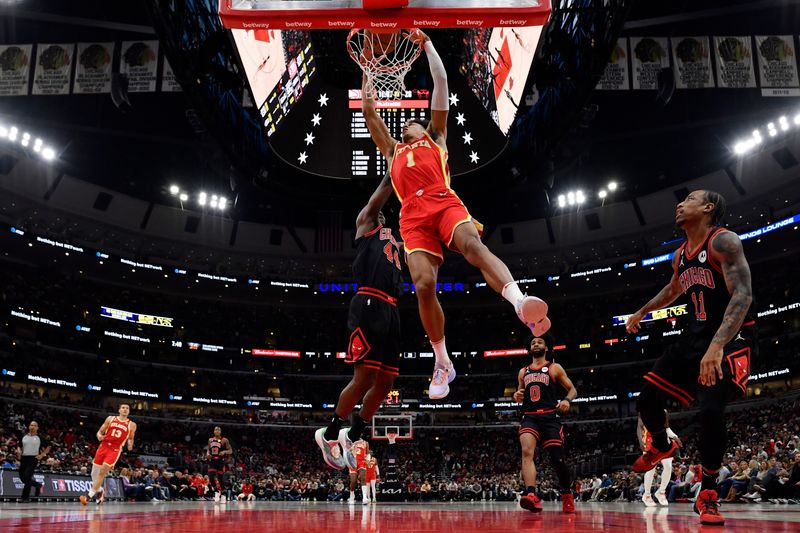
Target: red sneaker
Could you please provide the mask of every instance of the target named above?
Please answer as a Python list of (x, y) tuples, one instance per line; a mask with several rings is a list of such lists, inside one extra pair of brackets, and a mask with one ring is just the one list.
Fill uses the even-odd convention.
[(708, 489), (700, 492), (694, 504), (693, 508), (694, 512), (700, 515), (700, 522), (704, 525), (724, 525), (725, 522), (724, 517), (720, 514), (718, 506), (718, 496), (716, 490)]
[(562, 513), (576, 513), (575, 509), (574, 498), (573, 494), (571, 492), (565, 493), (561, 495), (562, 499)]
[(663, 452), (657, 449), (651, 444), (645, 452), (636, 460), (632, 466), (632, 470), (637, 473), (644, 473), (649, 471), (656, 467), (659, 462), (664, 459), (672, 456), (679, 446), (678, 442), (675, 440), (670, 440), (670, 448)]
[(525, 495), (520, 498), (520, 505), (522, 508), (535, 513), (541, 512), (543, 509), (540, 499), (533, 493), (530, 493)]

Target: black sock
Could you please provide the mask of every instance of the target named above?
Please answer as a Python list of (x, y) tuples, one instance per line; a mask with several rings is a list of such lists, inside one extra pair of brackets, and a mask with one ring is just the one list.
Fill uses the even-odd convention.
[(334, 414), (324, 434), (324, 438), (329, 441), (337, 440), (339, 432), (342, 426), (345, 421)]
[(535, 486), (527, 486), (524, 491), (524, 495), (530, 494), (534, 494), (535, 492)]
[(716, 490), (717, 486), (717, 479), (719, 470), (712, 471), (708, 471), (706, 468), (702, 468), (702, 473), (701, 490)]
[(651, 433), (652, 443), (655, 448), (660, 451), (665, 451), (669, 449), (671, 445), (669, 439), (667, 435), (666, 430)]
[(353, 442), (354, 442), (360, 439), (366, 425), (366, 421), (362, 418), (356, 414), (353, 424), (348, 433), (348, 438)]

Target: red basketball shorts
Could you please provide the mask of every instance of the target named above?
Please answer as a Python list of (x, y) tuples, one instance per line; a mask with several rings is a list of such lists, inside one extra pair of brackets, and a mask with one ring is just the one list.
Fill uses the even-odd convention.
[(114, 466), (120, 457), (122, 446), (115, 446), (111, 444), (101, 442), (94, 457), (93, 464), (100, 466), (106, 465), (107, 466)]

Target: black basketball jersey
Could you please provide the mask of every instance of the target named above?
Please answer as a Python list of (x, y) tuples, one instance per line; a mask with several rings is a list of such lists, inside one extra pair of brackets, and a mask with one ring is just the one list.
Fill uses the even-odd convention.
[(360, 288), (365, 287), (376, 289), (394, 298), (398, 298), (402, 294), (403, 288), (399, 246), (392, 234), (391, 229), (380, 225), (373, 230), (356, 239), (357, 253), (352, 267), (355, 281)]
[(543, 415), (556, 418), (556, 407), (558, 403), (563, 397), (563, 387), (553, 379), (550, 373), (551, 363), (547, 363), (543, 367), (534, 369), (530, 365), (526, 367), (523, 378), (523, 382), (525, 386), (525, 392), (522, 407), (522, 413), (525, 415)]
[(221, 452), (223, 449), (223, 443), (222, 438), (212, 437), (209, 441), (209, 446), (208, 444), (209, 451), (209, 455), (213, 458), (221, 458)]
[(710, 340), (718, 330), (731, 297), (723, 276), (721, 266), (712, 256), (711, 243), (714, 237), (727, 230), (723, 228), (711, 227), (705, 239), (697, 249), (692, 251), (687, 249), (688, 244), (684, 243), (678, 250), (675, 268), (680, 284), (688, 299), (689, 324), (686, 332), (696, 338)]

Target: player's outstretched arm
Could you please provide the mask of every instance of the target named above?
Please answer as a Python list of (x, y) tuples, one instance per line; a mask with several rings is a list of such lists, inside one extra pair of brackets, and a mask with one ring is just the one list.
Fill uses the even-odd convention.
[(669, 283), (652, 299), (634, 314), (629, 317), (626, 323), (626, 330), (630, 333), (634, 333), (640, 331), (640, 322), (649, 312), (663, 308), (674, 302), (682, 292), (682, 288), (679, 281), (676, 263), (680, 254), (676, 253), (673, 258), (674, 273)]
[(137, 425), (133, 422), (131, 422), (129, 428), (129, 432), (127, 442), (127, 447), (128, 451), (132, 451), (134, 446), (134, 442), (135, 434), (137, 429)]
[(387, 161), (391, 162), (397, 140), (392, 137), (385, 123), (378, 113), (376, 107), (374, 89), (371, 84), (368, 83), (366, 73), (362, 75), (362, 109), (368, 129), (374, 142)]
[(97, 439), (102, 442), (104, 438), (109, 426), (112, 419), (112, 417), (108, 416), (105, 420), (104, 422), (99, 429), (96, 435)]
[(411, 39), (422, 44), (426, 53), (433, 82), (433, 89), (431, 101), (431, 120), (428, 129), (435, 141), (443, 146), (446, 142), (447, 132), (447, 122), (449, 110), (449, 89), (446, 71), (442, 61), (429, 37), (418, 29), (411, 34)]
[(358, 215), (356, 223), (356, 238), (360, 238), (365, 234), (377, 227), (378, 221), (378, 214), (385, 204), (392, 192), (392, 188), (390, 175), (387, 173), (371, 196), (368, 202)]

